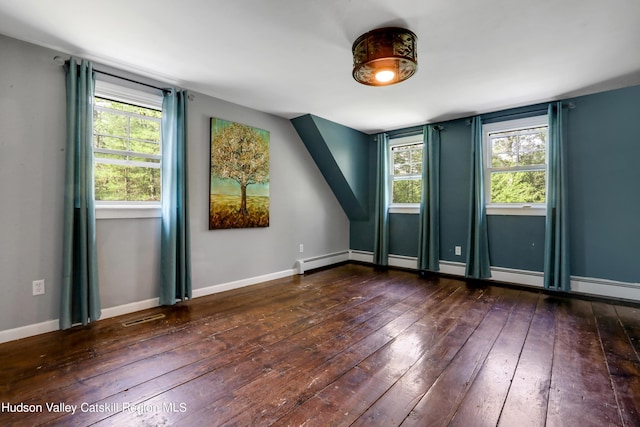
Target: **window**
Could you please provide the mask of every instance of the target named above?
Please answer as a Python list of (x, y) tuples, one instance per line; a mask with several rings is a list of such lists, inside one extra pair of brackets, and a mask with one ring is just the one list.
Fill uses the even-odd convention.
[(413, 136), (391, 139), (389, 143), (390, 175), (389, 179), (390, 193), (389, 197), (391, 212), (400, 213), (415, 213), (419, 212), (419, 205), (421, 200), (422, 182), (423, 138), (421, 134)]
[(485, 156), (485, 188), (488, 214), (503, 214), (544, 215), (546, 207), (546, 183), (548, 122), (547, 115), (533, 117), (483, 125)]
[(139, 208), (159, 207), (161, 200), (161, 116), (162, 100), (161, 96), (114, 85), (106, 82), (97, 81), (94, 103), (94, 115), (93, 134), (94, 156), (95, 199), (97, 208), (125, 209), (133, 207)]

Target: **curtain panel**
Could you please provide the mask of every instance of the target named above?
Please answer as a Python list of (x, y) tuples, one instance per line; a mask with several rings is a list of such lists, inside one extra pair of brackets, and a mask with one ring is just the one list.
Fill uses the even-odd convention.
[(567, 161), (564, 132), (565, 114), (561, 101), (549, 105), (548, 109), (549, 127), (547, 206), (545, 229), (544, 274), (544, 288), (565, 291), (570, 291), (570, 271), (568, 226), (567, 222), (568, 214), (568, 205)]
[(386, 133), (377, 134), (376, 140), (377, 145), (376, 193), (375, 210), (374, 256), (373, 261), (376, 266), (388, 266), (389, 244), (389, 218), (388, 209), (389, 189), (388, 184), (389, 174), (388, 143), (389, 139)]
[(439, 225), (439, 186), (440, 164), (440, 127), (431, 125), (424, 125), (422, 169), (422, 188), (420, 208), (418, 254), (418, 270), (439, 271), (439, 248), (440, 244)]
[(162, 134), (162, 207), (161, 230), (161, 280), (160, 301), (161, 305), (173, 305), (179, 300), (184, 300), (192, 298), (190, 242), (187, 141), (186, 113), (187, 107), (187, 95), (186, 91), (171, 90), (165, 91), (163, 99), (161, 128)]
[(484, 170), (482, 122), (480, 115), (472, 119), (471, 162), (470, 205), (468, 243), (467, 248), (466, 276), (472, 278), (487, 278), (491, 276), (490, 267), (488, 237), (487, 223), (485, 205)]
[(77, 323), (86, 324), (99, 318), (101, 314), (99, 290), (94, 192), (93, 165), (93, 106), (95, 78), (91, 61), (82, 60), (79, 65), (74, 57), (65, 64), (66, 84), (66, 101), (67, 129), (64, 210), (60, 328), (66, 329)]

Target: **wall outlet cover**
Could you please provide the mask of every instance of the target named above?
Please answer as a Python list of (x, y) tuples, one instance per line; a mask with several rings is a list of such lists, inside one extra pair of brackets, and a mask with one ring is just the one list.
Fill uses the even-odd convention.
[(40, 280), (36, 280), (32, 282), (32, 287), (33, 295), (40, 295), (45, 294), (45, 281), (46, 280), (42, 279)]

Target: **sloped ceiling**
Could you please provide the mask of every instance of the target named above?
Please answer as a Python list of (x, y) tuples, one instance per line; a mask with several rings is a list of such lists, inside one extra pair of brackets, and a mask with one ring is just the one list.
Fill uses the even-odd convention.
[(364, 133), (309, 114), (291, 119), (293, 125), (348, 217), (352, 220), (368, 219), (369, 210), (369, 184), (367, 180), (369, 176), (369, 146), (372, 139)]
[[(367, 133), (387, 130), (640, 84), (640, 0), (393, 0), (249, 0), (227, 1), (199, 0), (116, 0), (102, 1), (56, 0), (0, 0), (0, 34), (42, 45), (287, 118), (310, 113)], [(391, 87), (377, 88), (361, 86), (351, 78), (351, 44), (361, 33), (388, 25), (405, 26), (419, 36), (419, 70), (411, 80)]]

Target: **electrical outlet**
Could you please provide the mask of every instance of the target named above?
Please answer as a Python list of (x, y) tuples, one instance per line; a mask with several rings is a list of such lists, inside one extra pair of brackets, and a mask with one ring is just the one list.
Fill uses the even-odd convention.
[(461, 256), (461, 246), (455, 246), (455, 255), (457, 256)]
[(304, 248), (303, 244), (300, 244), (299, 247), (299, 252), (302, 253), (303, 253), (304, 249)]
[(33, 295), (40, 295), (45, 294), (45, 281), (46, 280), (42, 279), (40, 280), (36, 280), (32, 282), (32, 287)]

